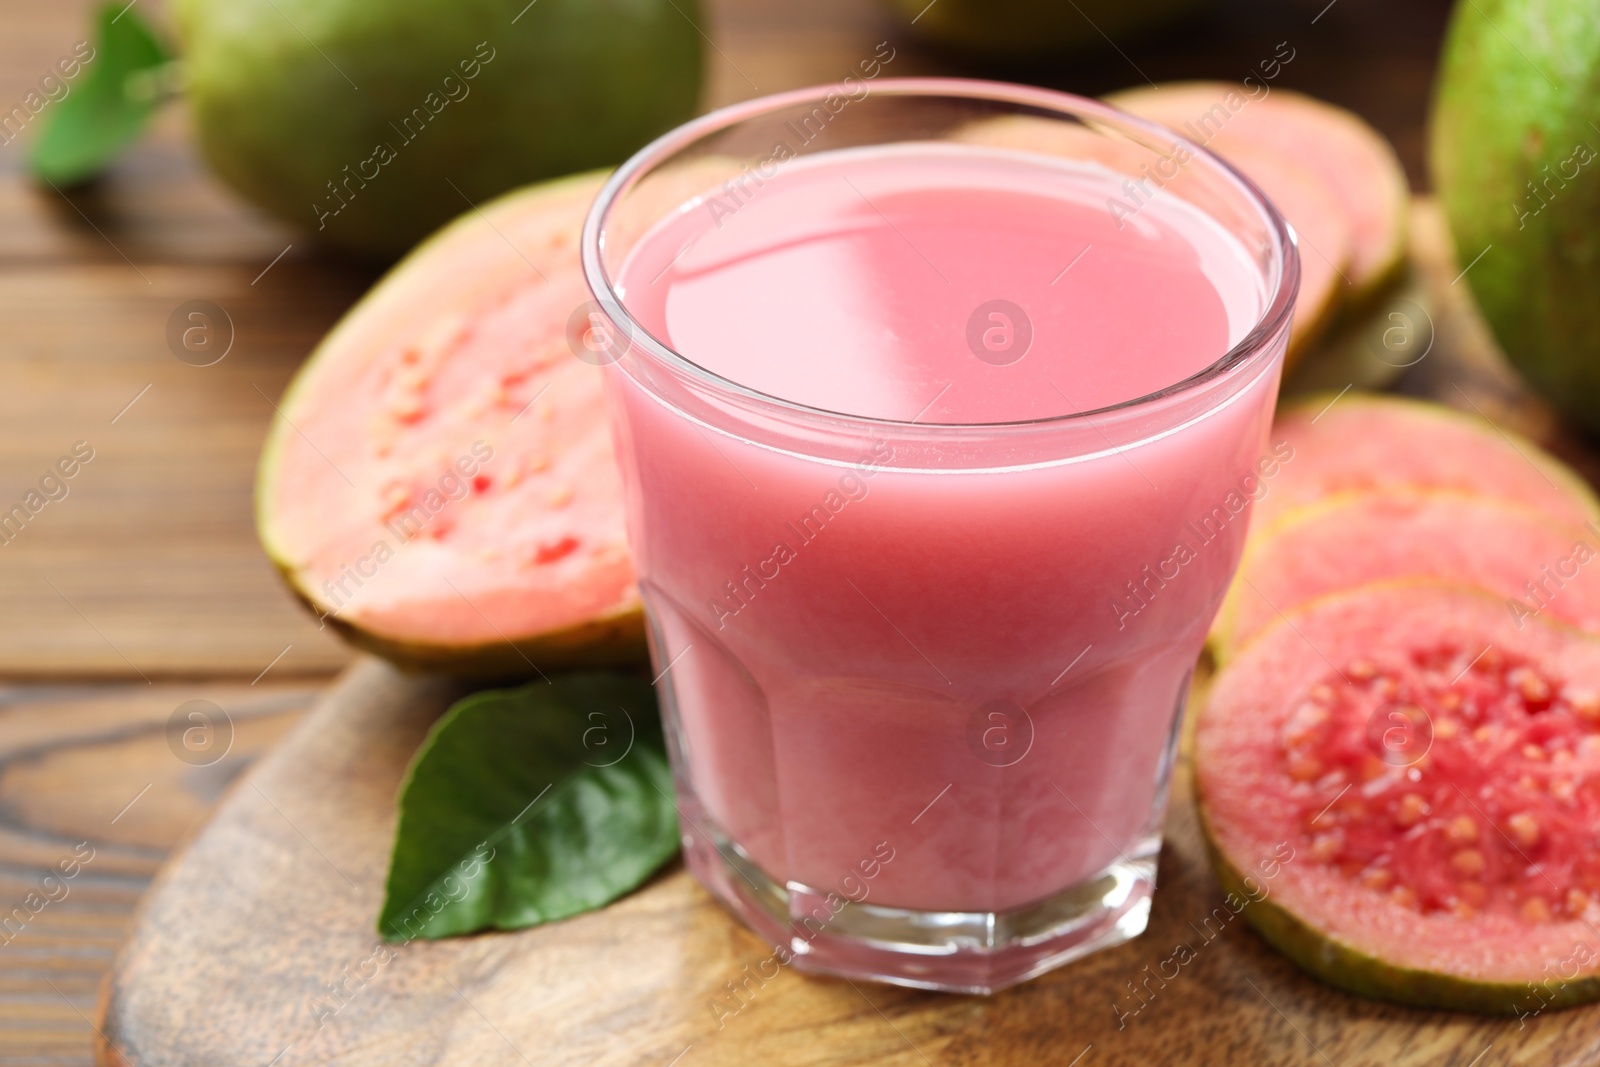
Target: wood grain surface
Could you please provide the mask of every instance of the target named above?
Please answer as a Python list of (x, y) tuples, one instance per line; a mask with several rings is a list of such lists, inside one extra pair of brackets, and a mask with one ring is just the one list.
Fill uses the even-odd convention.
[[(0, 1064), (84, 1064), (90, 1062), (91, 1020), (100, 981), (128, 927), (130, 914), (167, 852), (193, 831), (239, 772), (280, 739), (318, 695), (320, 686), (263, 682), (253, 687), (245, 683), (17, 686), (0, 687)], [(202, 754), (179, 746), (187, 761), (168, 744), (168, 725), (175, 711), (191, 700), (207, 700), (227, 713), (211, 740), (220, 746)], [(71, 879), (61, 879), (61, 862), (88, 855)]]

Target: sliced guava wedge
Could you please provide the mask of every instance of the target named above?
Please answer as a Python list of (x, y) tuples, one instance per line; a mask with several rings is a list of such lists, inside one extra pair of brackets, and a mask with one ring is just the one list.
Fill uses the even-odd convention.
[(1222, 886), (1250, 901), (1243, 913), (1262, 935), (1307, 971), (1354, 993), (1410, 1004), (1502, 1014), (1526, 1014), (1600, 998), (1600, 752), (1600, 638), (1541, 617), (1516, 624), (1499, 598), (1467, 588), (1426, 581), (1371, 586), (1314, 602), (1258, 636), (1216, 680), (1196, 726), (1193, 752), (1200, 818)]
[[(1345, 271), (1349, 264), (1353, 237), (1341, 204), (1310, 171), (1278, 152), (1263, 151), (1248, 143), (1229, 162), (1240, 170), (1269, 197), (1300, 234), (1302, 271), (1286, 361), (1292, 363), (1318, 338), (1339, 305)], [(1107, 137), (1088, 128), (1031, 116), (1011, 115), (974, 120), (955, 132), (953, 140), (1021, 152), (1099, 161), (1115, 172), (1136, 176), (1150, 167), (1149, 148), (1129, 141)], [(1126, 203), (1138, 203), (1132, 193)], [(1143, 188), (1154, 189), (1147, 178)]]
[(645, 653), (641, 607), (625, 538), (621, 483), (606, 419), (599, 361), (579, 359), (590, 304), (578, 260), (579, 229), (604, 176), (597, 172), (532, 186), (471, 210), (414, 250), (347, 314), (304, 365), (280, 402), (258, 469), (257, 516), (259, 538), (293, 590), (325, 620), (358, 645), (404, 665), (464, 675), (525, 675), (551, 667), (640, 661)]
[(1242, 154), (1245, 150), (1270, 152), (1312, 173), (1341, 207), (1354, 235), (1348, 273), (1350, 300), (1360, 300), (1384, 287), (1404, 262), (1410, 194), (1404, 171), (1389, 141), (1354, 113), (1308, 96), (1262, 83), (1252, 86), (1235, 83), (1197, 81), (1129, 89), (1106, 98), (1111, 104), (1169, 127), (1236, 163), (1248, 175), (1251, 169)]
[(1351, 391), (1307, 396), (1281, 408), (1270, 435), (1273, 444), (1290, 452), (1262, 498), (1253, 507), (1252, 528), (1261, 530), (1287, 512), (1334, 494), (1380, 490), (1450, 490), (1500, 498), (1545, 514), (1567, 526), (1581, 526), (1600, 517), (1600, 509), (1590, 488), (1577, 474), (1530, 441), (1483, 418), (1435, 403), (1396, 396)]
[(1340, 202), (1307, 167), (1273, 149), (1244, 142), (1230, 148), (1226, 158), (1267, 195), (1296, 232), (1300, 265), (1300, 278), (1285, 365), (1291, 368), (1322, 334), (1343, 302), (1354, 251), (1353, 225)]
[(1213, 630), (1215, 655), (1223, 662), (1285, 614), (1326, 595), (1384, 580), (1430, 578), (1472, 585), (1502, 598), (1507, 613), (1516, 620), (1543, 614), (1600, 633), (1600, 530), (1593, 526), (1574, 528), (1500, 498), (1456, 492), (1408, 490), (1339, 494), (1286, 514), (1265, 528), (1254, 530), (1236, 579)]

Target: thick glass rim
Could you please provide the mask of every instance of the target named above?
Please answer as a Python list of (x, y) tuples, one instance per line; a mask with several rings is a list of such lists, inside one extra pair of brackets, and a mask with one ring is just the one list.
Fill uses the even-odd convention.
[(1269, 279), (1270, 294), (1254, 326), (1219, 359), (1190, 376), (1139, 397), (1088, 410), (1014, 421), (943, 423), (873, 417), (816, 407), (754, 389), (703, 367), (655, 337), (632, 316), (617, 293), (604, 262), (606, 228), (612, 209), (653, 167), (708, 136), (758, 116), (806, 104), (819, 104), (831, 94), (854, 92), (848, 84), (830, 83), (763, 96), (720, 108), (665, 133), (635, 153), (613, 173), (599, 191), (586, 217), (580, 241), (582, 270), (591, 295), (609, 320), (620, 328), (626, 350), (641, 348), (663, 365), (716, 390), (805, 419), (901, 431), (957, 431), (966, 433), (1035, 427), (1060, 427), (1151, 405), (1221, 379), (1267, 350), (1268, 343), (1286, 326), (1292, 314), (1300, 280), (1297, 234), (1256, 184), (1221, 157), (1171, 129), (1093, 99), (1062, 92), (996, 81), (938, 77), (880, 79), (871, 84), (872, 95), (958, 99), (1027, 107), (1081, 119), (1088, 118), (1182, 147), (1233, 182), (1257, 211), (1271, 240), (1271, 254), (1277, 277)]

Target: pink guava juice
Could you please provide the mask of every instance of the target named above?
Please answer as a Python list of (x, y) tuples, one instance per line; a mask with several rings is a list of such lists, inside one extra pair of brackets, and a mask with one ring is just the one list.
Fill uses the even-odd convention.
[[(718, 380), (808, 411), (810, 436), (766, 432), (780, 417), (733, 417), (738, 398), (689, 410), (622, 365), (608, 369), (608, 386), (628, 497), (631, 545), (648, 609), (694, 870), (723, 895), (761, 898), (767, 880), (788, 896), (791, 922), (811, 913), (838, 934), (843, 898), (893, 914), (1015, 915), (1096, 884), (1127, 911), (1149, 906), (1126, 872), (1152, 879), (1176, 723), (1204, 637), (1241, 554), (1251, 497), (1261, 495), (1282, 460), (1265, 448), (1284, 338), (1219, 394), (1157, 420), (1120, 407), (1203, 374), (1259, 324), (1270, 295), (1251, 249), (1184, 199), (1154, 196), (1131, 218), (1107, 207), (1126, 198), (1124, 177), (1097, 163), (932, 141), (815, 152), (770, 168), (759, 183), (724, 184), (677, 206), (635, 242), (616, 276), (615, 291), (639, 330)], [(902, 970), (875, 964), (856, 971), (947, 988), (991, 988), (989, 979), (945, 980), (936, 961)], [(913, 952), (959, 951), (933, 937)], [(832, 447), (805, 445), (838, 426)]]

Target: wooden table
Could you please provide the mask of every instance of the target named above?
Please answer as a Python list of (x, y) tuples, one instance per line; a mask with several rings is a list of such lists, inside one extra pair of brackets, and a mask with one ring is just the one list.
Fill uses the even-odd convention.
[[(251, 212), (207, 176), (190, 146), (179, 106), (99, 185), (65, 195), (26, 180), (16, 144), (0, 147), (0, 507), (19, 499), (54, 460), (81, 439), (96, 452), (64, 499), (49, 504), (0, 555), (0, 920), (40, 889), (43, 875), (78, 847), (95, 853), (64, 896), (0, 933), (0, 1064), (88, 1064), (95, 991), (143, 888), (166, 852), (196, 826), (231, 780), (299, 717), (349, 654), (292, 603), (254, 542), (250, 498), (255, 458), (275, 400), (305, 353), (373, 278), (371, 270), (321, 257), (303, 238)], [(1395, 141), (1415, 185), (1424, 184), (1423, 121), (1446, 0), (1220, 0), (1210, 21), (1153, 41), (1107, 43), (1074, 58), (1017, 69), (978, 69), (914, 46), (870, 0), (707, 0), (701, 23), (708, 38), (709, 105), (839, 77), (886, 37), (897, 44), (891, 73), (993, 75), (1095, 94), (1150, 79), (1242, 76), (1286, 40), (1296, 55), (1279, 82), (1360, 110)], [(90, 6), (85, 0), (0, 0), (0, 102), (9, 107), (86, 32)], [(219, 364), (199, 369), (175, 360), (163, 338), (172, 309), (191, 298), (219, 303), (234, 322), (233, 348)], [(224, 707), (232, 722), (231, 749), (208, 767), (182, 761), (168, 741), (169, 721), (192, 699)]]

